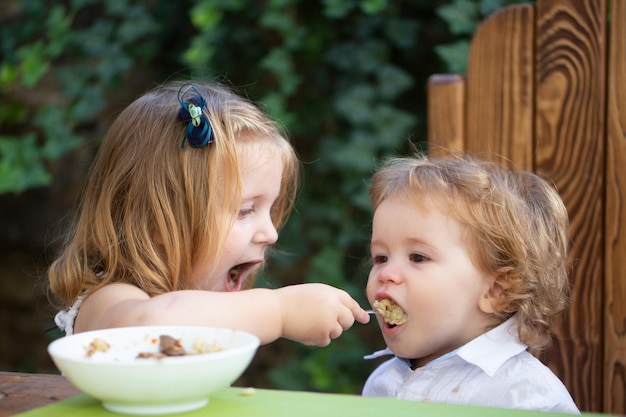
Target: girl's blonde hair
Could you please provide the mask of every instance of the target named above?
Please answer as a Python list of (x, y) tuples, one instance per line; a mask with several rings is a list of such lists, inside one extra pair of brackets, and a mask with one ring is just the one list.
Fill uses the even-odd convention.
[(206, 113), (216, 141), (202, 148), (180, 147), (186, 126), (178, 117), (180, 83), (173, 83), (155, 89), (139, 98), (122, 111), (110, 128), (95, 160), (80, 208), (79, 217), (60, 256), (50, 266), (48, 276), (51, 290), (69, 307), (79, 295), (96, 290), (112, 282), (130, 283), (153, 295), (176, 290), (193, 288), (192, 269), (199, 261), (214, 264), (221, 254), (224, 242), (240, 203), (240, 172), (247, 168), (239, 164), (242, 155), (256, 155), (260, 150), (272, 152), (282, 158), (283, 174), (280, 195), (272, 208), (272, 218), (277, 230), (284, 224), (293, 206), (298, 184), (299, 162), (294, 150), (277, 125), (252, 103), (219, 84), (194, 83), (195, 90), (206, 100)]
[(387, 198), (400, 197), (422, 209), (427, 196), (441, 202), (465, 228), (467, 245), (472, 261), (479, 270), (499, 275), (504, 285), (505, 299), (496, 314), (500, 323), (516, 313), (520, 340), (536, 352), (549, 344), (552, 324), (557, 314), (565, 308), (569, 289), (567, 270), (568, 236), (568, 214), (558, 192), (544, 180), (533, 173), (522, 171), (512, 171), (499, 164), (475, 159), (467, 155), (452, 155), (444, 158), (429, 158), (425, 156), (391, 159), (373, 176), (370, 193), (374, 209)]

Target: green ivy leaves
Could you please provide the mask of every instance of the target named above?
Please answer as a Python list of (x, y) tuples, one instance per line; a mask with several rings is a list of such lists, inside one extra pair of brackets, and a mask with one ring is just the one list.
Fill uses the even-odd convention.
[[(104, 106), (106, 91), (140, 59), (151, 59), (156, 49), (150, 47), (149, 39), (142, 48), (135, 44), (156, 31), (156, 24), (144, 8), (129, 1), (104, 2), (100, 1), (72, 1), (69, 6), (58, 4), (50, 6), (42, 0), (23, 0), (17, 12), (0, 25), (1, 50), (0, 61), (0, 125), (2, 132), (0, 148), (0, 193), (20, 193), (30, 188), (49, 185), (52, 179), (48, 165), (89, 140), (77, 132), (79, 126), (91, 123)], [(90, 23), (88, 15), (97, 13), (97, 19)]]

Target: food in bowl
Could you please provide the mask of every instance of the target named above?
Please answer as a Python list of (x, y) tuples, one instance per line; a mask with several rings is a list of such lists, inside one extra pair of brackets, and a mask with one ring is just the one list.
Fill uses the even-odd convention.
[[(182, 339), (178, 339), (168, 335), (159, 335), (159, 350), (158, 355), (169, 356), (183, 356), (187, 354), (183, 345)], [(139, 358), (143, 357), (147, 354), (152, 354), (152, 352), (140, 352), (138, 355)]]
[(387, 323), (391, 325), (400, 325), (406, 322), (407, 318), (406, 314), (402, 308), (396, 303), (390, 299), (382, 299), (374, 301), (373, 306), (381, 315), (385, 321)]
[(86, 348), (86, 356), (89, 357), (93, 356), (96, 352), (107, 352), (110, 347), (110, 345), (104, 340), (98, 337), (95, 337), (89, 344)]
[(139, 352), (137, 357), (142, 359), (147, 358), (154, 358), (159, 359), (170, 356), (181, 356), (217, 352), (224, 349), (215, 341), (209, 344), (202, 340), (203, 339), (196, 338), (192, 346), (193, 351), (189, 352), (185, 350), (182, 340), (173, 337), (169, 335), (159, 335), (159, 348), (158, 352)]
[[(99, 400), (107, 410), (120, 413), (149, 415), (184, 412), (200, 408), (207, 404), (211, 395), (216, 391), (233, 383), (246, 369), (254, 356), (259, 345), (259, 339), (253, 334), (229, 329), (192, 326), (144, 326), (100, 330), (75, 334), (55, 340), (48, 347), (48, 351), (57, 367), (77, 388)], [(178, 344), (184, 355), (172, 356), (161, 353), (161, 336), (168, 336), (166, 343)], [(152, 359), (138, 358), (143, 353), (160, 355)]]

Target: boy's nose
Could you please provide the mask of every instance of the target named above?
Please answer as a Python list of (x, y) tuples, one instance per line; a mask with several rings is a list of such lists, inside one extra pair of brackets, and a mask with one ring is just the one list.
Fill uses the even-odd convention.
[(382, 282), (389, 282), (398, 283), (402, 281), (402, 275), (400, 270), (397, 265), (392, 262), (388, 262), (384, 267), (380, 269), (379, 274), (379, 280)]

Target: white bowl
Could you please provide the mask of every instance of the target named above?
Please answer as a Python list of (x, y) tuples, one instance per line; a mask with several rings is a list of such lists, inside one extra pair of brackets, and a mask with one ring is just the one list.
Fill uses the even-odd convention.
[[(229, 329), (189, 326), (145, 326), (106, 329), (80, 333), (58, 339), (49, 344), (48, 351), (58, 369), (80, 390), (102, 401), (103, 406), (113, 412), (145, 415), (175, 413), (194, 410), (206, 406), (212, 393), (233, 383), (246, 369), (254, 356), (259, 345), (259, 339), (253, 334)], [(139, 352), (159, 352), (158, 340), (160, 335), (168, 335), (180, 340), (186, 352), (195, 352), (194, 343), (201, 341), (207, 345), (216, 344), (222, 351), (161, 358), (138, 359)], [(106, 341), (110, 347), (105, 351), (95, 351), (90, 357), (87, 352), (96, 338)]]

